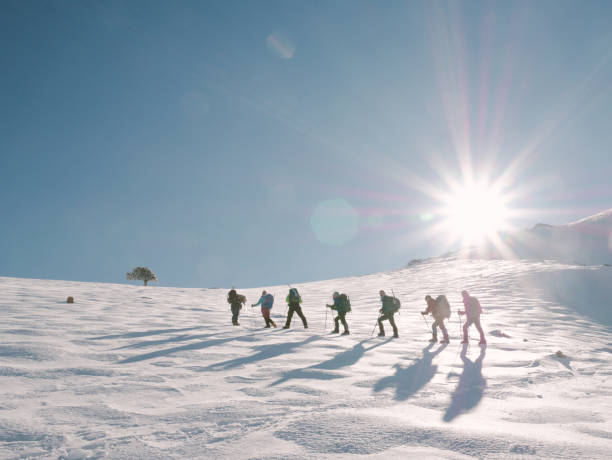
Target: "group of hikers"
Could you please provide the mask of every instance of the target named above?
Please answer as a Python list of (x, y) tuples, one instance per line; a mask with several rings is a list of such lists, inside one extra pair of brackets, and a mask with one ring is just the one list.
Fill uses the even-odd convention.
[[(428, 315), (432, 316), (434, 321), (431, 327), (432, 333), (431, 342), (438, 342), (438, 328), (442, 331), (443, 337), (440, 343), (449, 343), (449, 336), (444, 321), (451, 316), (451, 307), (445, 295), (439, 295), (435, 299), (428, 294), (425, 298), (427, 308), (420, 313), (424, 318)], [(462, 343), (468, 343), (468, 330), (471, 325), (475, 326), (480, 335), (480, 344), (487, 344), (480, 321), (482, 310), (480, 303), (476, 297), (470, 296), (468, 292), (464, 290), (462, 295), (464, 310), (458, 310), (459, 316), (465, 315), (466, 319), (463, 325), (463, 338)], [(393, 337), (400, 337), (394, 317), (401, 307), (401, 303), (396, 297), (387, 295), (383, 289), (379, 293), (382, 304), (377, 321), (379, 332), (378, 337), (385, 336), (383, 321), (388, 321), (393, 330)], [(333, 303), (325, 306), (337, 312), (334, 321), (335, 326), (332, 333), (339, 333), (339, 327), (341, 322), (344, 329), (343, 335), (349, 335), (349, 330), (345, 315), (352, 310), (349, 297), (345, 293), (333, 292)], [(301, 307), (302, 299), (297, 289), (291, 287), (285, 300), (288, 306), (287, 318), (283, 329), (289, 329), (294, 313), (298, 315), (302, 321), (304, 328), (308, 329), (308, 324)], [(262, 316), (265, 322), (265, 328), (278, 327), (272, 319), (270, 313), (274, 303), (274, 296), (264, 289), (258, 302), (250, 306), (253, 307), (260, 306)], [(232, 325), (239, 326), (238, 319), (242, 306), (246, 304), (246, 297), (237, 293), (235, 289), (231, 289), (227, 296), (227, 301), (230, 305), (232, 316)]]

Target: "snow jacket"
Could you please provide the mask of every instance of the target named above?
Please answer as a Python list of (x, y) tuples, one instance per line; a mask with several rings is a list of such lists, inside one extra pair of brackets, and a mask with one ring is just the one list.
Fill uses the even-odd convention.
[(478, 318), (482, 312), (482, 308), (477, 298), (472, 296), (463, 296), (463, 302), (465, 309), (465, 313), (468, 319)]
[(342, 305), (340, 296), (337, 296), (334, 300), (333, 305), (330, 306), (331, 309), (336, 311), (340, 313), (343, 312), (348, 312), (347, 307), (346, 309), (344, 305)]
[(286, 298), (286, 303), (289, 305), (295, 304), (298, 305), (303, 302), (301, 296), (299, 296), (299, 300), (298, 302), (292, 301), (291, 302), (290, 297), (288, 294)]
[(265, 295), (260, 297), (259, 301), (255, 304), (253, 305), (254, 307), (259, 305), (263, 308), (271, 309), (273, 305), (274, 299), (274, 298), (271, 294), (267, 294)]
[(394, 301), (394, 297), (386, 295), (382, 297), (382, 313), (386, 315), (386, 314), (390, 314), (394, 313), (396, 309), (395, 306)]
[(430, 297), (427, 301), (427, 307), (424, 313), (425, 315), (430, 314), (433, 316), (437, 319), (438, 313), (437, 303), (435, 299), (431, 298)]

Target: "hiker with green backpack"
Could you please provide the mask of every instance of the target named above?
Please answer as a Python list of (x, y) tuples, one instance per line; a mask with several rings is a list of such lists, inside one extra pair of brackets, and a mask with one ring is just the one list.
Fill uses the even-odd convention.
[(386, 296), (384, 289), (379, 292), (382, 303), (382, 307), (379, 312), (381, 314), (378, 319), (379, 331), (378, 337), (386, 336), (385, 335), (384, 327), (381, 321), (388, 320), (393, 329), (394, 334), (393, 337), (399, 338), (398, 329), (394, 320), (394, 315), (399, 309), (401, 305), (400, 301), (394, 296)]
[(450, 305), (445, 295), (440, 295), (434, 300), (429, 294), (425, 298), (428, 308), (420, 313), (424, 316), (431, 313), (435, 321), (432, 326), (432, 338), (430, 342), (437, 343), (437, 328), (439, 327), (443, 334), (443, 338), (440, 343), (449, 343), (449, 338), (447, 330), (444, 324), (444, 320), (450, 317), (450, 311), (451, 313)]
[(302, 299), (298, 292), (296, 288), (290, 288), (288, 296), (286, 297), (286, 301), (288, 305), (288, 312), (286, 322), (282, 329), (289, 329), (291, 321), (294, 312), (301, 318), (304, 328), (306, 329), (308, 328), (307, 321), (302, 311), (300, 304), (302, 303)]
[(331, 305), (327, 305), (327, 307), (333, 310), (337, 311), (337, 315), (334, 319), (335, 327), (332, 333), (339, 333), (339, 322), (342, 322), (344, 329), (343, 335), (349, 335), (349, 331), (347, 323), (345, 317), (347, 313), (351, 311), (350, 301), (347, 295), (343, 293), (333, 292), (333, 299), (334, 303)]

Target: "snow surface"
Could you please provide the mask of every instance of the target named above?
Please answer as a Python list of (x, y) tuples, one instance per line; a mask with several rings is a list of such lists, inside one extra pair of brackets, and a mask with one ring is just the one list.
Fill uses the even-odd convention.
[[(357, 456), (374, 459), (403, 458), (609, 458), (612, 451), (612, 267), (589, 267), (550, 262), (507, 260), (453, 260), (435, 259), (397, 271), (298, 285), (311, 329), (304, 330), (296, 317), (290, 330), (264, 329), (262, 317), (247, 306), (240, 317), (241, 326), (232, 328), (225, 290), (172, 288), (0, 278), (0, 458), (227, 458), (236, 459), (341, 458)], [(462, 288), (479, 298), (485, 310), (482, 320), (489, 344), (481, 348), (473, 339), (468, 349), (459, 344), (458, 310)], [(453, 310), (448, 326), (452, 342), (447, 346), (427, 343), (430, 335), (419, 312), (425, 308), (424, 295), (447, 294)], [(381, 287), (401, 298), (400, 339), (370, 337), (379, 307), (378, 292)], [(354, 311), (347, 316), (352, 336), (330, 335), (331, 316), (324, 307), (334, 289), (349, 293)], [(272, 315), (281, 326), (287, 286), (267, 288), (278, 297)], [(261, 289), (239, 290), (253, 304)], [(64, 302), (69, 295), (75, 298), (74, 305)]]

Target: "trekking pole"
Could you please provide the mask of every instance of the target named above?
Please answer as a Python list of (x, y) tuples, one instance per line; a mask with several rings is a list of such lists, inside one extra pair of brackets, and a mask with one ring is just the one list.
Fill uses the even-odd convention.
[(423, 318), (426, 324), (428, 331), (431, 331), (429, 324), (427, 320), (426, 315), (422, 315)]
[(326, 330), (327, 318), (328, 308), (329, 307), (325, 306), (325, 329), (324, 329), (326, 332), (327, 328)]
[[(372, 336), (376, 328), (376, 326), (378, 323), (378, 318), (371, 333), (371, 337)], [(380, 317), (379, 318), (380, 320)]]

